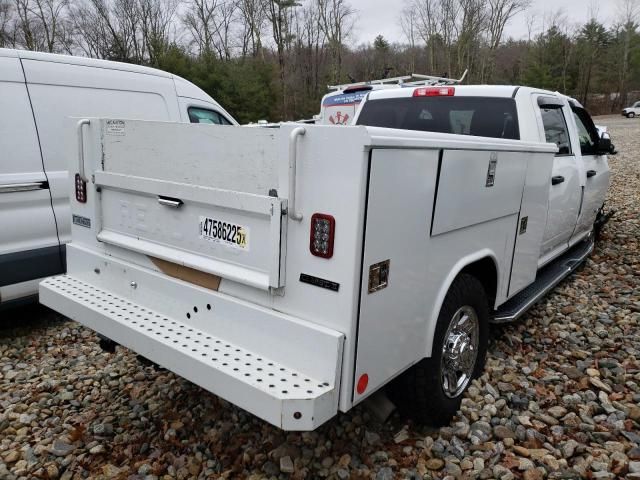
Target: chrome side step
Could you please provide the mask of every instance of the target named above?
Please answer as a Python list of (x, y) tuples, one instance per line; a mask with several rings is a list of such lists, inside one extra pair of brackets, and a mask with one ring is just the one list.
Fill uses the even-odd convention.
[(538, 271), (536, 281), (517, 294), (496, 310), (490, 323), (499, 324), (508, 323), (516, 320), (565, 278), (578, 268), (594, 249), (594, 239), (590, 235), (587, 239), (577, 244), (555, 260)]

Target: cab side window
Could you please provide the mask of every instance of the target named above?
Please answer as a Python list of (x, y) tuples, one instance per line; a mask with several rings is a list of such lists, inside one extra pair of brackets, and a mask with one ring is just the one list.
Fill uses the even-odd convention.
[(188, 110), (189, 119), (191, 123), (211, 124), (220, 125), (231, 125), (231, 123), (223, 116), (217, 112), (212, 110), (202, 108), (194, 107), (190, 107)]
[(597, 130), (590, 116), (583, 108), (573, 107), (573, 112), (578, 132), (581, 151), (582, 155), (587, 156), (597, 154), (597, 147), (599, 138)]
[(555, 143), (558, 147), (558, 152), (555, 156), (562, 156), (571, 155), (572, 153), (571, 145), (566, 120), (562, 108), (541, 108), (542, 119), (545, 133), (546, 141), (549, 143)]

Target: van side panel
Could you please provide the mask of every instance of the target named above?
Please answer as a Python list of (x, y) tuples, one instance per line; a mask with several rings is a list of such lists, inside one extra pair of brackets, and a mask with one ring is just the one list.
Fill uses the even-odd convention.
[(34, 60), (22, 60), (35, 115), (45, 168), (48, 176), (60, 239), (63, 244), (70, 240), (70, 224), (68, 166), (66, 143), (76, 141), (70, 121), (60, 121), (72, 117), (107, 117), (180, 121), (174, 84), (172, 78), (109, 69)]
[(19, 59), (15, 58), (0, 57), (0, 151), (3, 157), (0, 161), (0, 287), (30, 280), (44, 276), (37, 273), (39, 268), (49, 274), (61, 273), (62, 269), (60, 250), (47, 181), (43, 168), (32, 111)]

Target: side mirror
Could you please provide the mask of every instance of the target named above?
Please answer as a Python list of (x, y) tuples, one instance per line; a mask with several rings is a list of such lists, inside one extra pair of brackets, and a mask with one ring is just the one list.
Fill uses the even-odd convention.
[(610, 136), (607, 132), (603, 132), (599, 140), (597, 147), (598, 153), (602, 154), (606, 154), (613, 153), (615, 150), (612, 145)]

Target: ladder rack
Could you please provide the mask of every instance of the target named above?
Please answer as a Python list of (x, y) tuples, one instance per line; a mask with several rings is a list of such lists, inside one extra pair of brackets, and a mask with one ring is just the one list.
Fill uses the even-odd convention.
[(467, 75), (468, 71), (466, 69), (461, 78), (456, 79), (419, 74), (413, 73), (409, 75), (354, 83), (337, 85), (329, 85), (328, 90), (339, 91), (348, 89), (373, 85), (380, 85), (393, 84), (409, 86), (450, 85), (459, 84), (463, 82)]

